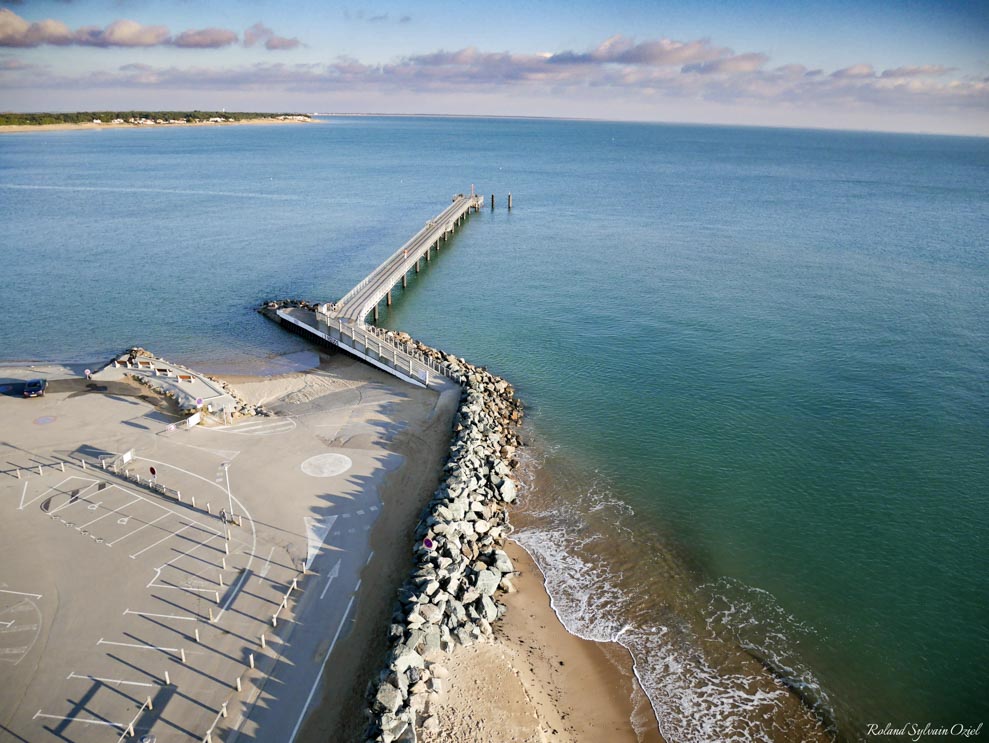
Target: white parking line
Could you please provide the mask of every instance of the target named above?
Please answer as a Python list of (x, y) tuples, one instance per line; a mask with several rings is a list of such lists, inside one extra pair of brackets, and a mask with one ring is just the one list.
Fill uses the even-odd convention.
[(150, 522), (146, 523), (141, 526), (109, 543), (107, 545), (111, 547), (120, 541), (127, 538), (167, 517), (172, 512), (168, 512)]
[(234, 599), (241, 589), (245, 580), (249, 573), (245, 570), (241, 575), (238, 581), (230, 592), (227, 599), (222, 606), (215, 620), (219, 621), (223, 614), (229, 607)]
[(26, 482), (20, 505), (19, 504), (18, 510), (22, 510), (29, 505), (44, 497), (50, 493), (55, 491), (65, 483), (75, 479), (86, 481), (93, 483), (98, 481), (91, 478), (86, 478), (75, 476), (71, 476), (64, 479), (54, 486), (28, 501), (24, 502), (24, 498), (27, 490)]
[(155, 687), (159, 685), (147, 682), (128, 681), (123, 680), (100, 677), (89, 675), (82, 675), (72, 672), (65, 678), (84, 680), (97, 681), (108, 684), (117, 685), (127, 685), (145, 687)]
[(266, 560), (264, 565), (261, 570), (259, 574), (260, 578), (264, 578), (267, 574), (270, 568), (271, 559), (275, 550), (275, 547), (272, 547)]
[(146, 650), (155, 650), (165, 652), (179, 652), (178, 648), (163, 647), (146, 644), (128, 643), (109, 641), (100, 638), (96, 645), (107, 645), (129, 647)]
[(130, 556), (131, 559), (135, 559), (140, 555), (179, 534), (189, 528), (193, 524), (187, 524), (177, 531), (170, 533), (166, 536), (145, 548)]
[(80, 490), (74, 498), (70, 498), (67, 502), (49, 512), (50, 515), (54, 514), (70, 506), (75, 504), (84, 497), (84, 493), (98, 483), (94, 480), (91, 484)]
[(143, 499), (139, 498), (135, 498), (135, 499), (118, 509), (114, 510), (110, 510), (105, 514), (96, 518), (81, 526), (77, 527), (77, 530), (81, 530), (88, 527), (92, 524), (108, 516), (118, 513), (125, 508), (127, 508)]
[(146, 612), (135, 611), (127, 609), (122, 613), (125, 615), (133, 615), (145, 617), (150, 617), (188, 621), (196, 621), (197, 618), (192, 616), (186, 616), (166, 614), (161, 614)]
[(127, 726), (121, 723), (70, 716), (64, 716), (47, 714), (39, 710), (32, 719), (43, 718), (62, 720), (67, 720), (87, 724), (94, 724), (115, 727), (122, 730)]
[(41, 599), (42, 595), (30, 593), (21, 592), (17, 591), (5, 590), (0, 589), (0, 593), (27, 596), (37, 599)]

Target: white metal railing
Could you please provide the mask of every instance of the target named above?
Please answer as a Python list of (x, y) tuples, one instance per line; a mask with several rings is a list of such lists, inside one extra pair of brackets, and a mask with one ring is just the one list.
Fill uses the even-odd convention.
[[(453, 231), (455, 222), (472, 208), (478, 209), (482, 201), (480, 196), (460, 196), (438, 216), (428, 221), (424, 227), (337, 302), (338, 313), (357, 317), (362, 320), (382, 298), (394, 282), (390, 277), (397, 277), (409, 271), (422, 257), (420, 253), (424, 245), (428, 249), (434, 241), (445, 234)], [(381, 286), (360, 307), (356, 316), (345, 307), (358, 297), (373, 282), (380, 282)]]
[(458, 382), (462, 381), (448, 369), (446, 365), (404, 344), (396, 343), (373, 332), (370, 327), (359, 323), (346, 321), (329, 315), (321, 308), (316, 311), (317, 320), (325, 324), (328, 330), (335, 330), (340, 335), (340, 345), (349, 345), (357, 350), (363, 345), (365, 355), (370, 352), (376, 354), (378, 361), (412, 378), (428, 383), (430, 371)]

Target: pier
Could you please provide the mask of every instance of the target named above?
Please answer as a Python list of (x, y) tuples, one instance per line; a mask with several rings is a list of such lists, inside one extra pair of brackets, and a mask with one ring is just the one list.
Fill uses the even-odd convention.
[(389, 340), (365, 322), (368, 317), (378, 320), (380, 303), (384, 300), (389, 307), (393, 301), (393, 291), (399, 284), (406, 288), (409, 272), (419, 273), (422, 268), (468, 217), (484, 205), (483, 197), (473, 193), (469, 195), (459, 194), (453, 197), (451, 204), (438, 215), (426, 222), (425, 226), (337, 302), (317, 305), (315, 310), (287, 307), (278, 308), (267, 314), (284, 326), (316, 342), (337, 347), (405, 381), (420, 387), (428, 387), (437, 376), (448, 375), (442, 366), (407, 346)]

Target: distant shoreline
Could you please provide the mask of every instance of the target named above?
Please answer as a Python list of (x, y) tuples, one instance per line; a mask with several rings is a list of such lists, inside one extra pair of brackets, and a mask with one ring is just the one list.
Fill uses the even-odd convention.
[(118, 129), (157, 129), (187, 127), (219, 127), (243, 125), (284, 124), (301, 124), (316, 123), (316, 119), (308, 118), (272, 118), (259, 117), (232, 121), (216, 122), (204, 121), (198, 122), (164, 123), (160, 124), (102, 123), (86, 122), (82, 123), (32, 124), (0, 125), (0, 133), (87, 130)]

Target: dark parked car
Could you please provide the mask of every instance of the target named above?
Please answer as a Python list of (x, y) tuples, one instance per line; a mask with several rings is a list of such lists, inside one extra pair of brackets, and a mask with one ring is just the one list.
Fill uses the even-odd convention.
[(43, 379), (35, 379), (27, 382), (24, 387), (23, 396), (26, 397), (33, 397), (44, 396), (47, 386), (47, 380)]

